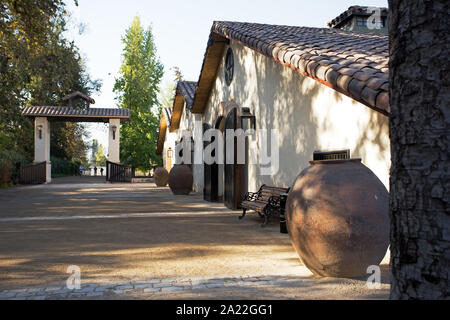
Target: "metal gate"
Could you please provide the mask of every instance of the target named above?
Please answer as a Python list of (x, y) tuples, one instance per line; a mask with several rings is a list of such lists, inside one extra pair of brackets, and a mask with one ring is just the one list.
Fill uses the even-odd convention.
[(106, 163), (106, 180), (110, 182), (131, 182), (135, 175), (135, 171), (133, 167), (127, 166), (126, 166), (108, 161)]
[(42, 184), (46, 182), (46, 177), (47, 163), (45, 162), (40, 162), (42, 163), (33, 164), (21, 167), (20, 170), (19, 184)]

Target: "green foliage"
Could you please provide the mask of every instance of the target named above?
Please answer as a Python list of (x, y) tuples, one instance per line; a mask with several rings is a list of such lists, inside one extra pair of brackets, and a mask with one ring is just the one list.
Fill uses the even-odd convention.
[(183, 81), (184, 79), (184, 78), (180, 69), (178, 66), (174, 66), (173, 69), (175, 76), (175, 82)]
[[(90, 79), (86, 72), (77, 47), (64, 37), (68, 17), (64, 1), (56, 0), (0, 0), (0, 150), (13, 150), (25, 156), (28, 162), (33, 160), (34, 135), (33, 131), (34, 125), (31, 120), (21, 116), (22, 109), (27, 105), (60, 105), (62, 97), (71, 92), (80, 91), (86, 94), (99, 90), (101, 83)], [(52, 155), (66, 160), (74, 158), (82, 161), (86, 148), (83, 141), (84, 127), (78, 124), (52, 123)]]
[(51, 157), (51, 162), (52, 166), (51, 169), (52, 173), (52, 177), (71, 176), (77, 175), (78, 174), (81, 163), (79, 160), (69, 161), (71, 160), (62, 159), (54, 157)]
[(153, 41), (152, 31), (150, 27), (146, 30), (142, 28), (139, 18), (135, 17), (131, 25), (126, 31), (122, 40), (124, 44), (123, 55), (123, 63), (120, 70), (120, 76), (115, 82), (114, 90), (117, 94), (117, 98), (121, 107), (130, 109), (131, 113), (130, 121), (121, 126), (121, 162), (142, 170), (148, 170), (155, 164), (161, 163), (161, 157), (156, 154), (157, 134), (159, 126), (159, 121), (158, 117), (161, 109), (158, 99), (158, 89), (163, 73), (163, 66), (156, 55), (156, 48)]
[(174, 68), (173, 66), (174, 76), (174, 80), (165, 86), (161, 93), (161, 102), (162, 106), (168, 108), (172, 108), (173, 106), (175, 96), (176, 92), (177, 83), (180, 81), (183, 81), (183, 76), (180, 69), (176, 66)]
[(97, 151), (95, 154), (95, 161), (97, 166), (106, 166), (106, 163), (107, 159), (105, 153), (103, 149), (103, 145), (100, 144), (98, 147)]
[(94, 162), (96, 158), (96, 154), (98, 150), (99, 146), (98, 140), (97, 139), (93, 139), (92, 141), (91, 148), (91, 155), (89, 160), (92, 162)]
[(0, 150), (0, 187), (9, 184), (10, 182), (17, 183), (19, 176), (19, 171), (20, 165), (24, 165), (27, 163), (27, 159), (21, 154), (13, 150)]

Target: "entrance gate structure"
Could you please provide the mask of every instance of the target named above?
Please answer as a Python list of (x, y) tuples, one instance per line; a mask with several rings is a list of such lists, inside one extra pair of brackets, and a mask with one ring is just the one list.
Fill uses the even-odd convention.
[[(121, 123), (128, 121), (130, 117), (130, 110), (122, 108), (91, 108), (90, 105), (96, 103), (93, 99), (79, 92), (75, 92), (62, 99), (68, 102), (68, 107), (48, 106), (28, 106), (22, 111), (22, 115), (29, 117), (34, 119), (35, 126), (34, 135), (34, 165), (39, 164), (42, 173), (42, 166), (45, 162), (45, 177), (38, 181), (47, 183), (51, 183), (50, 139), (50, 126), (51, 122), (98, 122), (109, 123), (109, 135), (108, 158), (109, 163), (120, 164), (120, 127)], [(74, 107), (74, 102), (80, 99), (85, 102), (85, 106), (79, 107)]]

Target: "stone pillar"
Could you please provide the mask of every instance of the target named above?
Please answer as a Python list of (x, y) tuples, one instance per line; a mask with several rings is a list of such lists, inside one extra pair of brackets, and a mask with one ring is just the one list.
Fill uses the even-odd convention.
[(116, 163), (120, 163), (120, 119), (110, 119), (109, 122), (109, 136), (108, 157), (108, 161)]
[(50, 150), (50, 133), (51, 135), (50, 127), (50, 123), (46, 117), (35, 117), (35, 129), (34, 138), (35, 142), (34, 155), (34, 162), (36, 163), (47, 162), (46, 177), (46, 183), (51, 183), (51, 173)]

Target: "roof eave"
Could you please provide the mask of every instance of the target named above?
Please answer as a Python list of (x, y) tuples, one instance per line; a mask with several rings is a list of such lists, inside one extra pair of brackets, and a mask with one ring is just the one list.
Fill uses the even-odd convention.
[[(278, 62), (339, 92), (387, 116), (389, 115), (390, 110), (387, 90), (374, 92), (368, 89), (359, 91), (355, 90), (347, 90), (351, 81), (355, 81), (350, 88), (358, 88), (359, 81), (355, 79), (350, 79), (350, 81), (339, 81), (344, 75), (338, 74), (339, 78), (333, 76), (337, 73), (331, 68), (323, 69), (319, 71), (320, 64), (316, 63), (321, 59), (312, 60), (301, 56), (285, 55), (287, 51), (283, 49), (275, 43), (252, 39), (249, 44), (245, 42), (248, 38), (242, 33), (228, 28), (219, 22), (214, 22), (212, 28), (199, 79), (192, 110), (193, 113), (203, 114), (206, 108), (223, 54), (225, 48), (225, 44), (224, 40), (233, 40), (240, 44), (271, 58)], [(211, 41), (211, 39), (216, 39), (219, 41)]]
[(227, 37), (217, 34), (211, 30), (199, 78), (192, 106), (191, 112), (195, 114), (203, 114), (205, 109), (213, 87), (214, 81), (216, 77), (224, 51), (227, 45), (228, 39)]

